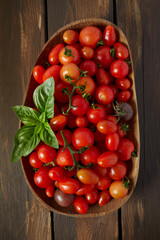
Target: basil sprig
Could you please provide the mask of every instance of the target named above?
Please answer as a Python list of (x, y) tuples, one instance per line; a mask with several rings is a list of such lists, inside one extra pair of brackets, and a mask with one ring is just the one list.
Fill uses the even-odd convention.
[(17, 162), (22, 156), (26, 156), (30, 154), (35, 148), (39, 143), (41, 139), (45, 144), (58, 149), (59, 145), (57, 139), (48, 122), (48, 119), (54, 118), (54, 92), (55, 86), (53, 77), (51, 77), (42, 84), (36, 88), (33, 94), (33, 100), (38, 110), (38, 112), (32, 108), (25, 106), (14, 106), (13, 109), (20, 120), (24, 125), (19, 129), (15, 135), (14, 140), (14, 148), (12, 152), (11, 162)]

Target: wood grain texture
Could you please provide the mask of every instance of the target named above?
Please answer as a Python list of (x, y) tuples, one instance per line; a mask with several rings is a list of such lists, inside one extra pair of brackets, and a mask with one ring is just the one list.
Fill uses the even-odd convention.
[(11, 108), (12, 105), (21, 104), (27, 82), (35, 60), (38, 53), (44, 43), (44, 16), (43, 1), (40, 0), (36, 1), (31, 0), (27, 1), (18, 0), (16, 1), (4, 1), (0, 0), (0, 43), (1, 47), (0, 54), (0, 126), (0, 146), (1, 150), (0, 173), (0, 239), (7, 240), (43, 239), (51, 240), (51, 220), (49, 211), (43, 207), (38, 203), (30, 192), (26, 184), (21, 168), (20, 162), (15, 164), (11, 164), (10, 159), (10, 155), (12, 150), (14, 133), (18, 127), (18, 120)]
[(159, 57), (160, 51), (159, 47), (160, 35), (160, 30), (157, 24), (159, 21), (159, 17), (160, 1), (142, 1), (136, 0), (134, 1), (117, 1), (117, 24), (126, 34), (131, 48), (135, 72), (135, 77), (137, 93), (139, 111), (141, 135), (141, 153), (139, 177), (136, 189), (131, 198), (122, 208), (122, 239), (127, 240), (132, 240), (136, 239), (141, 240), (156, 240), (160, 238), (160, 214), (159, 207), (160, 191), (156, 190), (160, 188), (160, 182), (159, 180), (160, 176), (159, 157), (160, 151), (158, 138), (159, 138), (160, 127), (159, 123), (160, 115), (160, 106), (159, 93), (160, 83), (159, 72), (160, 66)]

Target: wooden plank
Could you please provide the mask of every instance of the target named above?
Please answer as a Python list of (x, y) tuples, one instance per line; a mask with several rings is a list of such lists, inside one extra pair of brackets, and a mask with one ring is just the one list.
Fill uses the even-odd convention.
[(44, 239), (51, 240), (51, 223), (50, 212), (42, 207), (33, 197), (28, 188), (25, 182), (20, 163), (11, 164), (10, 160), (10, 156), (13, 146), (13, 141), (14, 135), (18, 126), (18, 120), (11, 108), (12, 105), (21, 104), (27, 82), (34, 63), (36, 59), (37, 55), (44, 43), (44, 6), (42, 0), (33, 1), (35, 0), (24, 1), (20, 0), (14, 1), (8, 1), (0, 0), (0, 42), (1, 46), (0, 57), (0, 127), (0, 146), (1, 150), (0, 173), (0, 239), (14, 240), (15, 239), (37, 239), (39, 240)]
[[(118, 212), (113, 213), (113, 214), (103, 217), (96, 218), (92, 219), (88, 218), (89, 219), (76, 219), (69, 217), (65, 217), (60, 215), (54, 214), (54, 230), (55, 240), (76, 240), (74, 239), (81, 240), (88, 240), (92, 239), (92, 240), (100, 238), (101, 240), (105, 239), (118, 239)], [(80, 19), (92, 17), (103, 18), (113, 22), (113, 5), (112, 1), (107, 0), (97, 0), (99, 1), (87, 0), (89, 1), (81, 0), (82, 1), (76, 0), (58, 1), (54, 2), (51, 0), (47, 0), (48, 22), (48, 36), (50, 37), (57, 30), (64, 25), (72, 21)]]
[(142, 1), (138, 0), (134, 1), (126, 1), (117, 1), (117, 23), (125, 32), (130, 44), (133, 58), (138, 101), (140, 121), (141, 139), (141, 155), (139, 177), (136, 189), (128, 203), (122, 208), (122, 239), (126, 240), (130, 239), (130, 240), (134, 239), (157, 240), (160, 236), (160, 230), (159, 226), (160, 222), (160, 216), (159, 205), (160, 193), (158, 190), (160, 187), (159, 176), (160, 178), (160, 168), (158, 163), (159, 159), (159, 143), (157, 140), (159, 136), (160, 128), (159, 122), (160, 116), (160, 111), (159, 88), (160, 87), (159, 72), (160, 65), (159, 60), (160, 48), (159, 50), (160, 32), (158, 23), (159, 21), (159, 15), (160, 1)]

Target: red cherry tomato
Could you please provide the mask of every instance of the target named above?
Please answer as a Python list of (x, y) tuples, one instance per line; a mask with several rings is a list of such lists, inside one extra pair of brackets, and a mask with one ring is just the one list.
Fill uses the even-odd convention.
[(96, 187), (98, 187), (96, 188), (100, 190), (104, 190), (108, 189), (111, 184), (111, 178), (107, 176), (103, 177), (100, 177), (100, 179)]
[(126, 166), (125, 162), (121, 161), (118, 161), (117, 164), (110, 168), (108, 174), (109, 177), (114, 180), (119, 180), (123, 179), (126, 175), (127, 171), (127, 164)]
[(63, 39), (65, 43), (69, 44), (73, 44), (77, 42), (79, 38), (79, 35), (77, 31), (71, 30), (66, 30), (63, 34)]
[(53, 197), (55, 192), (55, 188), (54, 185), (51, 185), (47, 187), (46, 190), (46, 195), (49, 197)]
[(100, 85), (109, 84), (110, 82), (110, 77), (106, 71), (101, 67), (99, 68), (98, 69), (96, 75), (97, 83)]
[(82, 46), (87, 46), (93, 48), (95, 48), (96, 47), (99, 40), (102, 39), (102, 34), (99, 28), (92, 26), (88, 26), (84, 28), (80, 31), (79, 37), (79, 41)]
[(45, 81), (51, 77), (53, 77), (53, 78), (56, 84), (58, 81), (60, 76), (60, 72), (61, 66), (59, 65), (54, 65), (52, 66), (51, 66), (48, 68), (47, 69), (44, 73), (43, 76), (43, 83)]
[(80, 188), (80, 182), (76, 179), (71, 178), (67, 178), (62, 180), (60, 180), (58, 185), (61, 190), (62, 191), (67, 194), (75, 194)]
[(36, 65), (33, 69), (33, 76), (34, 78), (39, 84), (43, 83), (43, 75), (45, 71), (45, 70), (42, 66), (38, 65)]
[[(67, 129), (63, 129), (63, 133), (69, 145), (70, 143), (71, 145), (72, 139), (72, 132), (71, 131)], [(58, 133), (57, 131), (56, 137), (58, 141), (59, 145), (64, 146), (64, 142), (60, 131)]]
[(83, 153), (80, 155), (81, 162), (85, 165), (88, 165), (90, 163), (95, 163), (93, 164), (97, 163), (97, 160), (100, 154), (100, 152), (98, 148), (94, 146), (91, 147)]
[(111, 196), (109, 190), (103, 190), (102, 192), (101, 190), (98, 201), (99, 206), (102, 206), (106, 204), (111, 200)]
[(48, 60), (51, 65), (58, 64), (59, 64), (59, 52), (60, 52), (63, 47), (64, 49), (64, 44), (60, 43), (56, 45), (55, 45), (51, 51), (50, 52), (48, 56)]
[(83, 183), (86, 184), (97, 184), (99, 181), (99, 177), (93, 170), (89, 169), (88, 169), (83, 168), (79, 170), (77, 174), (78, 179)]
[(38, 157), (38, 152), (36, 151), (34, 152), (32, 152), (29, 158), (30, 165), (34, 168), (40, 168), (43, 164), (42, 160), (41, 162), (40, 159)]
[(112, 59), (110, 52), (111, 48), (107, 46), (100, 46), (102, 47), (98, 47), (95, 51), (94, 56), (94, 61), (103, 68), (107, 68), (105, 69), (109, 68), (114, 59), (113, 57)]
[(94, 189), (95, 188), (95, 184), (85, 184), (81, 183), (81, 187), (76, 193), (76, 195), (84, 195), (88, 193)]
[(79, 95), (76, 95), (72, 97), (72, 106), (76, 106), (73, 108), (71, 108), (72, 115), (73, 114), (77, 116), (81, 116), (84, 115), (88, 112), (89, 108), (89, 102), (83, 98), (83, 97)]
[(58, 131), (63, 129), (63, 127), (64, 129), (67, 123), (67, 119), (68, 120), (66, 115), (60, 114), (54, 117), (50, 120), (50, 125), (53, 131)]
[(92, 131), (87, 128), (77, 128), (73, 133), (72, 138), (72, 142), (73, 146), (77, 149), (80, 149), (81, 148), (89, 145), (90, 148), (93, 144), (94, 142), (94, 137)]
[(117, 128), (117, 132), (120, 138), (123, 138), (126, 134), (123, 130), (120, 123), (119, 125), (118, 123)]
[(87, 114), (88, 120), (93, 123), (96, 124), (100, 121), (105, 119), (106, 117), (106, 111), (105, 107), (99, 104), (96, 104), (91, 107), (90, 108)]
[(101, 177), (105, 177), (106, 176), (108, 172), (108, 168), (101, 167), (97, 164), (95, 164), (93, 168), (94, 171)]
[(54, 181), (59, 181), (65, 178), (65, 172), (63, 168), (59, 167), (53, 167), (49, 172), (49, 177)]
[(123, 79), (116, 79), (116, 81), (115, 82), (117, 87), (122, 90), (126, 90), (129, 89), (131, 84), (129, 79), (125, 78), (121, 78)]
[(74, 63), (78, 65), (79, 65), (81, 58), (80, 52), (74, 47), (70, 45), (67, 45), (66, 47), (62, 49), (59, 53), (59, 60), (62, 65), (69, 63)]
[(97, 67), (95, 62), (91, 60), (86, 60), (82, 62), (79, 67), (80, 67), (81, 70), (85, 72), (86, 71), (87, 71), (86, 75), (91, 77), (95, 75), (97, 71)]
[[(71, 154), (68, 148), (65, 148), (64, 152), (63, 149), (64, 148), (60, 148), (58, 151), (56, 159), (57, 164), (62, 167), (69, 166), (73, 166), (74, 162)], [(77, 154), (74, 154), (75, 158), (78, 163), (79, 159), (79, 154), (75, 153)], [(71, 148), (74, 150), (76, 150), (73, 147)]]
[(108, 85), (112, 88), (114, 94), (114, 98), (116, 98), (119, 93), (118, 87), (114, 84), (112, 84)]
[(104, 134), (109, 134), (113, 133), (117, 131), (117, 127), (116, 124), (110, 121), (106, 120), (102, 120), (98, 122), (97, 127), (98, 131)]
[(115, 54), (116, 58), (123, 60), (127, 59), (129, 56), (129, 52), (127, 48), (128, 47), (126, 47), (121, 43), (118, 42), (114, 44)]
[(36, 185), (40, 188), (46, 188), (51, 185), (52, 185), (53, 181), (49, 178), (48, 173), (51, 168), (49, 167), (45, 167), (47, 166), (43, 167), (43, 165), (34, 175), (34, 181)]
[[(76, 121), (76, 116), (71, 113), (71, 112), (70, 110), (67, 116), (68, 118), (67, 126), (72, 129), (72, 128), (76, 128), (75, 119)], [(61, 111), (62, 113), (67, 111), (68, 107), (68, 104), (65, 105), (64, 104), (61, 108)]]
[(129, 68), (127, 63), (125, 61), (121, 60), (116, 60), (111, 64), (110, 69), (110, 71), (113, 77), (118, 78), (123, 78), (127, 76), (129, 72)]
[(110, 186), (109, 191), (112, 197), (116, 199), (120, 199), (124, 197), (128, 194), (128, 189), (123, 185), (122, 181), (114, 181)]
[(119, 157), (119, 160), (126, 161), (130, 159), (135, 148), (133, 142), (131, 140), (124, 138), (125, 139), (121, 139), (119, 145), (119, 147), (117, 152)]
[[(96, 86), (94, 80), (90, 77), (82, 77), (77, 81), (76, 86), (77, 87), (79, 87), (79, 89), (76, 89), (76, 92), (81, 95), (83, 94), (83, 93), (92, 95), (94, 93)], [(84, 87), (84, 91), (83, 89)]]
[(104, 44), (110, 46), (114, 45), (114, 44), (116, 41), (116, 34), (115, 30), (113, 26), (108, 25), (105, 29), (103, 33), (103, 40)]
[(85, 198), (81, 196), (76, 196), (75, 200), (74, 201), (74, 206), (77, 212), (81, 214), (85, 214), (88, 210), (88, 204)]
[(88, 60), (92, 59), (94, 55), (94, 50), (91, 48), (86, 46), (82, 48), (81, 51), (81, 55), (83, 59)]
[(117, 133), (113, 133), (108, 135), (107, 135), (105, 140), (106, 144), (108, 150), (112, 151), (116, 151), (118, 148), (120, 140), (119, 135)]
[(116, 124), (117, 124), (118, 119), (116, 119), (118, 118), (113, 115), (107, 115), (106, 120), (108, 120)]
[(72, 85), (69, 85), (61, 81), (60, 81), (56, 84), (55, 88), (55, 92), (54, 94), (55, 100), (59, 102), (60, 103), (68, 103), (69, 101), (69, 96), (67, 94), (63, 94), (63, 89), (68, 88), (68, 89), (71, 93), (72, 89)]
[(62, 81), (68, 84), (70, 84), (70, 80), (73, 84), (75, 82), (78, 77), (79, 77), (80, 73), (78, 66), (74, 63), (68, 63), (64, 65), (63, 65), (60, 71), (60, 77)]
[(112, 102), (114, 98), (114, 94), (112, 88), (106, 85), (102, 85), (98, 87), (95, 93), (96, 98), (97, 100), (100, 104), (104, 104), (104, 105), (108, 104)]
[(118, 157), (117, 153), (109, 151), (107, 151), (103, 153), (98, 157), (97, 162), (101, 167), (106, 167), (104, 168), (108, 167), (111, 167), (115, 165), (118, 161)]
[(128, 102), (130, 100), (131, 96), (131, 92), (127, 90), (124, 90), (120, 92), (117, 97), (118, 102)]
[(93, 189), (92, 191), (86, 194), (85, 193), (85, 197), (87, 201), (89, 204), (93, 204), (96, 203), (99, 197), (99, 193), (97, 189)]
[(53, 161), (55, 159), (56, 155), (56, 150), (52, 147), (49, 146), (45, 144), (43, 145), (40, 147), (39, 146), (38, 153), (38, 157), (40, 160), (41, 161), (45, 163), (49, 163)]
[(88, 120), (86, 116), (80, 116), (76, 118), (75, 123), (77, 127), (87, 127), (88, 124)]

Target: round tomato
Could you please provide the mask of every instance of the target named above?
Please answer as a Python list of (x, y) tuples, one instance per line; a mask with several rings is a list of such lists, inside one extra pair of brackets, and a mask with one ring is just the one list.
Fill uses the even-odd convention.
[(39, 84), (43, 83), (43, 75), (45, 71), (45, 70), (42, 66), (38, 65), (36, 65), (33, 69), (33, 76), (34, 78)]
[[(74, 162), (71, 154), (68, 148), (66, 147), (64, 151), (63, 152), (63, 148), (60, 148), (58, 151), (56, 159), (57, 164), (62, 167), (69, 166), (73, 166)], [(74, 155), (77, 162), (79, 161), (79, 154), (77, 153), (75, 154)], [(72, 147), (72, 148), (74, 151), (76, 150)]]
[(98, 131), (102, 133), (103, 134), (109, 134), (113, 133), (117, 131), (117, 127), (116, 124), (110, 121), (106, 120), (102, 120), (98, 122), (97, 127)]
[(111, 87), (110, 87), (106, 85), (102, 85), (98, 87), (95, 93), (96, 98), (99, 103), (104, 105), (108, 104), (112, 102), (114, 98), (114, 93)]
[(86, 194), (85, 193), (85, 197), (87, 201), (89, 204), (93, 204), (96, 203), (99, 197), (99, 193), (97, 189), (93, 189), (93, 190), (89, 192)]
[(62, 51), (60, 50), (64, 48), (64, 44), (60, 43), (56, 45), (55, 45), (51, 51), (50, 52), (48, 56), (48, 60), (51, 65), (58, 64), (59, 64), (59, 52)]
[(95, 184), (85, 184), (81, 183), (81, 187), (76, 193), (76, 195), (84, 195), (88, 193), (94, 189), (95, 188)]
[(41, 146), (40, 146), (38, 150), (38, 157), (40, 160), (41, 161), (44, 163), (48, 163), (52, 162), (55, 158), (57, 153), (56, 152), (55, 148), (49, 146), (45, 144)]
[(106, 204), (111, 200), (111, 196), (109, 190), (103, 190), (102, 192), (101, 190), (98, 201), (99, 206), (102, 206)]
[(72, 97), (72, 106), (76, 106), (74, 107), (72, 107), (71, 110), (72, 114), (77, 115), (75, 116), (80, 116), (84, 115), (88, 112), (89, 108), (89, 102), (83, 98), (83, 97), (79, 95), (76, 95)]
[(128, 194), (128, 190), (124, 185), (122, 181), (114, 181), (110, 186), (109, 191), (112, 197), (116, 199), (120, 199), (124, 197)]
[(64, 129), (67, 123), (67, 119), (68, 120), (66, 115), (60, 114), (54, 117), (50, 120), (50, 125), (53, 131), (58, 131), (63, 129), (63, 127)]
[(117, 97), (118, 102), (125, 102), (129, 101), (129, 100), (131, 97), (131, 92), (128, 90), (124, 90), (120, 92)]
[(117, 133), (113, 133), (108, 135), (107, 135), (105, 140), (106, 144), (108, 150), (112, 151), (116, 151), (118, 148), (120, 140), (119, 135)]
[[(63, 133), (69, 145), (70, 143), (71, 145), (72, 139), (72, 132), (71, 131), (67, 129), (63, 129)], [(57, 131), (56, 137), (58, 141), (59, 145), (64, 146), (64, 142), (60, 131), (58, 133)]]
[(75, 82), (78, 77), (79, 77), (80, 73), (78, 66), (74, 63), (68, 63), (64, 65), (63, 65), (60, 71), (60, 77), (62, 81), (68, 84), (70, 84), (70, 80), (73, 84)]
[(51, 185), (47, 187), (46, 190), (46, 195), (49, 197), (53, 197), (54, 195), (55, 189), (54, 185)]
[(41, 162), (40, 159), (38, 157), (38, 152), (36, 151), (34, 152), (32, 152), (29, 158), (30, 165), (34, 168), (40, 168), (43, 164), (42, 160)]
[(127, 63), (125, 61), (121, 60), (116, 60), (111, 64), (110, 69), (110, 71), (113, 77), (118, 78), (123, 78), (127, 76), (129, 72), (129, 68)]
[(80, 52), (74, 47), (69, 45), (68, 45), (62, 49), (59, 53), (59, 60), (62, 65), (69, 63), (74, 63), (78, 65), (79, 65), (81, 58)]
[(73, 133), (72, 138), (72, 142), (73, 146), (77, 149), (79, 149), (83, 147), (85, 147), (89, 145), (90, 148), (92, 146), (94, 142), (94, 138), (93, 134), (90, 129), (86, 128), (77, 128)]
[(116, 79), (116, 81), (115, 82), (117, 87), (122, 90), (126, 90), (130, 88), (131, 84), (130, 80), (126, 78), (122, 78), (120, 79)]
[(81, 214), (85, 214), (88, 210), (88, 204), (85, 198), (81, 196), (76, 196), (74, 202), (74, 206), (77, 212)]
[(87, 114), (88, 120), (93, 123), (96, 124), (100, 121), (105, 119), (106, 117), (106, 111), (105, 107), (99, 104), (93, 104), (95, 105), (91, 106)]
[(116, 119), (118, 118), (113, 115), (107, 115), (106, 120), (108, 120), (116, 124), (117, 124), (118, 119)]
[(99, 181), (99, 177), (93, 170), (89, 169), (88, 169), (83, 168), (79, 170), (77, 174), (78, 179), (83, 183), (86, 184), (97, 184)]
[(121, 43), (118, 42), (114, 44), (115, 54), (116, 58), (123, 60), (127, 59), (129, 56), (129, 52), (126, 46), (125, 46)]
[(92, 59), (94, 55), (94, 50), (91, 48), (86, 46), (82, 48), (81, 51), (81, 55), (83, 59), (88, 60)]
[(94, 146), (91, 147), (85, 151), (85, 152), (80, 155), (81, 162), (85, 165), (88, 165), (90, 163), (97, 163), (97, 160), (100, 154), (100, 152), (98, 148)]
[(76, 118), (75, 123), (77, 127), (87, 127), (88, 124), (88, 120), (86, 116), (80, 116)]
[(119, 157), (119, 160), (126, 161), (130, 159), (135, 148), (133, 142), (130, 140), (126, 138), (124, 138), (120, 140), (119, 147), (117, 152)]
[(68, 89), (71, 93), (72, 89), (72, 85), (69, 85), (61, 81), (60, 81), (56, 84), (55, 88), (55, 92), (54, 94), (55, 100), (59, 102), (60, 103), (68, 103), (69, 101), (69, 96), (67, 94), (63, 94), (63, 89), (68, 88)]
[(54, 181), (59, 181), (65, 178), (65, 172), (63, 168), (59, 167), (53, 167), (49, 172), (49, 177)]
[(110, 46), (114, 45), (114, 44), (116, 41), (116, 33), (114, 27), (110, 25), (108, 25), (105, 29), (103, 33), (103, 40), (104, 44)]
[(117, 164), (110, 168), (108, 174), (109, 177), (114, 180), (120, 180), (126, 176), (127, 170), (127, 164), (126, 166), (125, 162), (121, 161), (118, 161)]
[(36, 185), (40, 188), (46, 188), (54, 183), (53, 182), (49, 177), (48, 174), (51, 168), (49, 167), (45, 167), (47, 166), (43, 167), (43, 165), (34, 175), (34, 181)]
[(97, 162), (101, 167), (106, 167), (104, 168), (115, 166), (113, 165), (117, 164), (118, 160), (118, 156), (117, 153), (109, 151), (107, 151), (103, 153), (98, 157)]
[(100, 179), (96, 187), (98, 187), (96, 188), (100, 190), (104, 190), (108, 189), (111, 184), (111, 178), (107, 176), (103, 177), (100, 177)]
[(102, 34), (99, 28), (98, 28), (94, 26), (88, 26), (84, 28), (80, 31), (79, 37), (79, 41), (82, 46), (87, 46), (93, 48), (95, 48), (97, 45), (98, 41), (102, 39)]
[(67, 178), (62, 180), (60, 180), (58, 185), (61, 190), (62, 191), (67, 194), (75, 194), (80, 188), (80, 182), (76, 179), (71, 178)]
[(107, 68), (105, 69), (109, 68), (114, 59), (113, 57), (112, 59), (110, 52), (111, 48), (107, 46), (100, 46), (102, 47), (98, 47), (95, 51), (94, 56), (94, 61), (103, 68)]
[(109, 84), (110, 82), (110, 78), (107, 72), (101, 67), (99, 68), (98, 69), (96, 75), (97, 83), (100, 85)]
[(86, 71), (88, 72), (85, 74), (91, 77), (95, 75), (97, 71), (97, 67), (95, 62), (91, 60), (86, 60), (82, 62), (79, 67), (80, 67), (81, 70), (85, 72)]
[(96, 87), (94, 80), (90, 77), (82, 77), (77, 81), (76, 86), (77, 87), (79, 88), (76, 88), (76, 92), (81, 95), (85, 93), (86, 94), (90, 94), (91, 96), (94, 92)]
[(59, 65), (54, 65), (52, 66), (51, 66), (48, 68), (47, 69), (44, 73), (43, 76), (43, 82), (52, 77), (53, 77), (53, 78), (56, 84), (58, 81), (60, 76), (60, 72), (61, 66)]
[(66, 30), (63, 34), (63, 39), (65, 43), (69, 44), (73, 44), (77, 42), (79, 38), (79, 35), (77, 31), (72, 30), (68, 29), (70, 30)]

